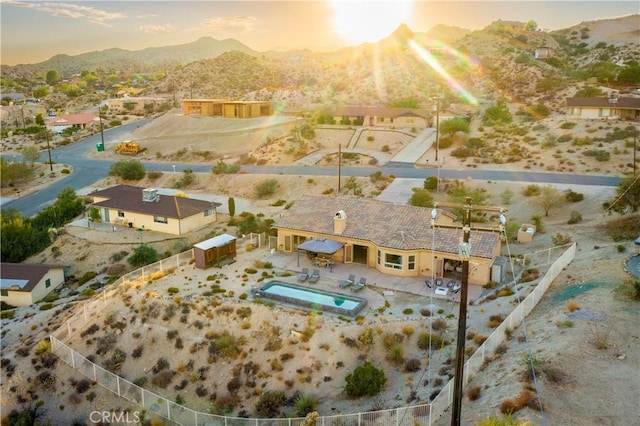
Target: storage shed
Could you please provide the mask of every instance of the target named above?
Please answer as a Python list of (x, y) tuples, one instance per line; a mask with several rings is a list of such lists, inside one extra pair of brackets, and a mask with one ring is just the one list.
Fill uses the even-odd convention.
[(194, 255), (196, 268), (206, 269), (212, 266), (220, 267), (234, 262), (236, 255), (236, 238), (228, 234), (222, 234), (194, 245)]

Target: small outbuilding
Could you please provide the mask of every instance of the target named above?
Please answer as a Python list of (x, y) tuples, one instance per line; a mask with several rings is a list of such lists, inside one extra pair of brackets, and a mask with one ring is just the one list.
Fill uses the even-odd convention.
[(195, 266), (201, 269), (206, 269), (212, 266), (220, 267), (234, 262), (237, 253), (236, 248), (236, 237), (228, 234), (222, 234), (194, 245)]

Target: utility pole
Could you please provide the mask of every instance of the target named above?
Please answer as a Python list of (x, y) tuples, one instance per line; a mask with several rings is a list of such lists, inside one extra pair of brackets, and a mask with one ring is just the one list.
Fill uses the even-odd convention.
[(503, 213), (507, 210), (503, 207), (493, 206), (481, 206), (473, 207), (471, 203), (471, 197), (466, 197), (465, 205), (444, 202), (435, 204), (434, 209), (440, 207), (459, 208), (463, 208), (463, 219), (462, 223), (463, 239), (459, 247), (458, 252), (459, 257), (462, 261), (462, 274), (460, 300), (456, 349), (453, 404), (452, 405), (452, 411), (451, 426), (461, 426), (461, 406), (463, 394), (464, 359), (465, 353), (466, 328), (467, 306), (469, 278), (469, 263), (471, 255), (471, 246), (469, 241), (471, 229), (471, 212), (475, 210), (478, 211), (485, 211), (500, 212), (500, 216), (501, 226), (505, 226), (506, 220)]
[(341, 189), (341, 144), (339, 144), (338, 155), (338, 190), (337, 192), (339, 196)]
[(50, 168), (51, 173), (53, 173), (53, 169), (52, 164), (53, 164), (51, 154), (50, 142), (49, 135), (49, 131), (47, 127), (45, 125), (45, 132), (47, 145), (48, 155), (49, 162)]
[(634, 129), (634, 139), (633, 166), (633, 175), (635, 178), (636, 174), (636, 170), (637, 164), (636, 166), (637, 160), (636, 161), (637, 149), (637, 140), (638, 132), (640, 131), (640, 127), (636, 126)]
[(439, 115), (440, 103), (440, 99), (438, 96), (436, 99), (436, 123), (435, 144), (435, 158), (436, 164), (438, 161), (439, 138)]

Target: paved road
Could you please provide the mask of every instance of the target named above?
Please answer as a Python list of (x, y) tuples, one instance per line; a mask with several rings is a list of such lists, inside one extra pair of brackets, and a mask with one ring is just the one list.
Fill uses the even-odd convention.
[[(101, 141), (101, 135), (97, 134), (70, 145), (52, 150), (53, 162), (68, 164), (74, 168), (74, 173), (41, 191), (2, 204), (2, 209), (9, 208), (16, 209), (26, 216), (32, 216), (54, 201), (58, 193), (68, 185), (76, 191), (91, 185), (106, 176), (113, 161), (90, 158), (85, 155)], [(442, 179), (471, 179), (491, 181), (512, 181), (538, 183), (604, 186), (617, 186), (621, 179), (613, 176), (589, 176), (576, 174), (496, 170), (461, 170), (440, 168), (439, 174)], [(429, 176), (437, 176), (439, 170), (404, 167), (383, 167), (378, 168), (364, 167), (342, 167), (341, 176), (366, 177), (378, 170), (387, 175), (393, 175), (399, 178), (423, 179)], [(301, 166), (293, 165), (289, 166), (243, 166), (243, 171), (248, 173), (320, 176), (337, 176), (337, 167)], [(190, 169), (195, 172), (210, 173), (212, 164), (158, 163), (148, 160), (142, 160), (147, 170), (156, 170), (167, 172)], [(105, 140), (119, 140), (130, 139), (128, 135), (130, 131), (149, 122), (153, 118), (148, 118), (105, 131)], [(48, 154), (44, 151), (43, 158)]]

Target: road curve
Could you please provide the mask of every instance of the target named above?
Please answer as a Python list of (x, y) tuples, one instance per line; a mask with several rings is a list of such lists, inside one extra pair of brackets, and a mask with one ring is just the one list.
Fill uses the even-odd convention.
[[(89, 158), (86, 154), (101, 141), (101, 134), (96, 134), (70, 145), (54, 149), (52, 155), (54, 162), (67, 164), (74, 168), (74, 173), (56, 182), (45, 189), (4, 203), (1, 209), (16, 209), (29, 218), (54, 201), (61, 190), (68, 186), (77, 191), (88, 186), (108, 176), (109, 169), (114, 160)], [(468, 179), (492, 181), (507, 181), (552, 184), (566, 184), (600, 186), (617, 186), (622, 179), (618, 177), (541, 172), (494, 170), (455, 169), (440, 168), (439, 175), (441, 179)], [(400, 178), (408, 178), (423, 179), (430, 176), (438, 176), (438, 170), (434, 168), (390, 167), (341, 167), (341, 176), (366, 177), (377, 171)], [(338, 176), (338, 167), (302, 166), (291, 165), (289, 166), (243, 166), (242, 171), (246, 173), (315, 176)], [(159, 163), (141, 159), (147, 171), (156, 170), (166, 172), (180, 172), (188, 168), (197, 173), (211, 173), (212, 164), (174, 163)], [(153, 120), (148, 118), (105, 131), (105, 135), (112, 139), (120, 140), (126, 133)]]

